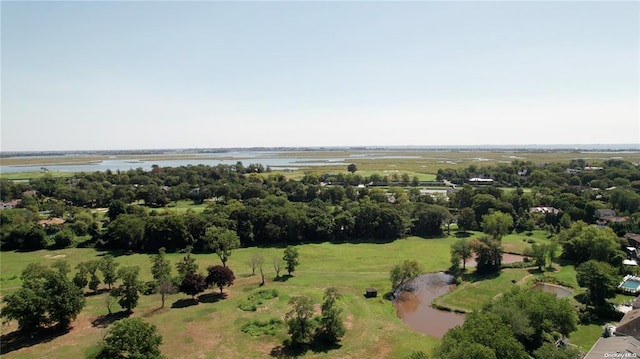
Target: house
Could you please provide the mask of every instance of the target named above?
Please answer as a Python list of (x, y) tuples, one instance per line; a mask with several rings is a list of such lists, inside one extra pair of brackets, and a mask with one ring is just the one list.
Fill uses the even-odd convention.
[(14, 200), (7, 202), (1, 202), (0, 200), (0, 210), (11, 209), (12, 209), (16, 207), (21, 203), (21, 199), (14, 199)]
[(471, 178), (470, 177), (469, 182), (471, 185), (493, 185), (494, 181), (493, 179), (477, 178)]
[(633, 309), (627, 312), (617, 326), (618, 327), (607, 326), (604, 337), (600, 337), (583, 359), (608, 358), (622, 358), (626, 357), (628, 358), (640, 356), (640, 308), (640, 303), (637, 298), (632, 305)]
[(531, 207), (529, 210), (530, 213), (534, 213), (551, 214), (557, 214), (562, 212), (562, 210), (553, 207), (539, 206), (537, 207)]
[(605, 217), (614, 217), (616, 216), (616, 212), (612, 209), (599, 209), (595, 210), (595, 217), (598, 219), (602, 219)]
[(62, 218), (55, 217), (46, 220), (42, 220), (38, 221), (38, 225), (39, 223), (42, 227), (46, 227), (51, 226), (64, 224), (66, 221)]
[(627, 233), (623, 236), (627, 241), (629, 246), (632, 247), (636, 248), (636, 250), (640, 249), (640, 234), (631, 233)]
[(615, 332), (616, 336), (629, 336), (640, 340), (640, 309), (635, 309), (626, 313), (616, 327)]
[(621, 358), (631, 358), (640, 356), (640, 341), (635, 338), (627, 336), (611, 336), (607, 337), (600, 337), (583, 359)]

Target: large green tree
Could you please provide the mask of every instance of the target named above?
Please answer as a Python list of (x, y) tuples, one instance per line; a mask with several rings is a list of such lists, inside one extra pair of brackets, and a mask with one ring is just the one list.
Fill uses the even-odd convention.
[(477, 359), (530, 359), (524, 347), (514, 336), (510, 327), (502, 321), (498, 315), (488, 312), (475, 312), (468, 314), (463, 325), (454, 328), (448, 331), (442, 339), (440, 346), (435, 349), (435, 358), (448, 359), (470, 358)]
[(615, 291), (618, 284), (617, 269), (605, 262), (601, 262), (596, 260), (589, 260), (579, 265), (576, 269), (576, 278), (580, 286), (587, 288), (587, 296), (590, 302), (596, 305), (604, 305), (607, 299), (615, 296)]
[(497, 272), (501, 270), (502, 254), (502, 246), (500, 241), (486, 236), (475, 239), (470, 243), (475, 252), (477, 264), (476, 269), (479, 273), (486, 273)]
[(558, 298), (553, 294), (537, 290), (515, 287), (487, 305), (484, 309), (500, 316), (503, 322), (510, 326), (512, 332), (518, 341), (524, 345), (528, 352), (532, 352), (547, 342), (555, 343), (556, 337), (566, 336), (577, 329), (577, 313), (571, 302), (567, 299)]
[(233, 250), (234, 250), (240, 247), (240, 239), (235, 231), (219, 227), (213, 226), (206, 229), (204, 239), (207, 244), (208, 249), (212, 250), (218, 255), (224, 267), (225, 266)]
[(312, 299), (306, 296), (298, 296), (296, 297), (292, 297), (289, 302), (293, 307), (292, 311), (286, 314), (285, 318), (288, 326), (288, 332), (291, 337), (291, 346), (304, 347), (312, 343), (314, 331), (316, 325), (313, 319), (313, 312), (314, 312)]
[(618, 239), (615, 233), (612, 229), (607, 227), (601, 228), (589, 225), (582, 221), (578, 221), (569, 228), (560, 232), (559, 236), (559, 240), (563, 248), (563, 257), (581, 263), (591, 259), (606, 262), (616, 267), (622, 264), (622, 260), (627, 256), (621, 251), (622, 244)]
[(118, 278), (117, 270), (119, 263), (115, 261), (114, 257), (110, 255), (106, 255), (100, 259), (99, 267), (103, 275), (103, 279), (104, 283), (108, 285), (109, 290), (111, 290), (112, 286)]
[(462, 238), (454, 242), (451, 246), (451, 251), (452, 257), (457, 257), (456, 261), (461, 259), (463, 262), (463, 269), (466, 269), (466, 261), (473, 256), (473, 250), (468, 239)]
[(491, 236), (496, 239), (500, 239), (503, 236), (508, 233), (511, 227), (513, 227), (513, 219), (511, 215), (501, 212), (498, 211), (482, 216), (482, 224), (483, 232)]
[(316, 337), (320, 340), (327, 343), (334, 344), (338, 342), (344, 336), (346, 329), (340, 316), (342, 310), (337, 305), (337, 301), (342, 297), (336, 288), (330, 287), (325, 290), (323, 302), (321, 306), (321, 315), (318, 326), (316, 330)]
[(55, 325), (61, 328), (66, 328), (77, 316), (85, 305), (85, 299), (81, 289), (76, 286), (60, 271), (51, 269), (40, 264), (29, 264), (22, 274), (22, 287), (3, 298), (3, 307), (0, 311), (0, 316), (8, 321), (17, 320), (19, 329), (28, 332), (47, 326)]
[(140, 269), (137, 265), (130, 267), (123, 267), (118, 270), (118, 277), (122, 279), (122, 284), (118, 287), (111, 291), (111, 295), (118, 298), (118, 302), (121, 307), (127, 309), (128, 312), (133, 312), (133, 309), (137, 306), (142, 288), (142, 283), (138, 278)]
[(108, 332), (104, 339), (104, 347), (98, 355), (99, 359), (125, 358), (148, 359), (157, 359), (164, 358), (161, 353), (160, 346), (162, 343), (162, 336), (158, 334), (156, 326), (148, 323), (139, 318), (128, 318), (115, 322)]
[(419, 275), (422, 271), (420, 266), (417, 261), (413, 260), (406, 260), (399, 264), (394, 266), (390, 272), (390, 278), (392, 285), (392, 290), (394, 291), (400, 289), (407, 283), (411, 280)]

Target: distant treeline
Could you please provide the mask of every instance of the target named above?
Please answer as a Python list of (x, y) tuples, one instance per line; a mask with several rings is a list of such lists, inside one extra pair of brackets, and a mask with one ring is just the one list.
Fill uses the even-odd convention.
[[(27, 183), (2, 180), (0, 193), (4, 202), (20, 198), (17, 208), (0, 211), (2, 231), (0, 241), (3, 250), (74, 246), (80, 242), (106, 248), (152, 251), (162, 247), (175, 251), (190, 246), (201, 251), (209, 251), (204, 234), (207, 228), (214, 226), (236, 231), (243, 246), (326, 241), (390, 240), (409, 235), (438, 236), (455, 221), (462, 230), (480, 229), (483, 216), (494, 211), (505, 212), (513, 217), (513, 230), (521, 232), (541, 228), (553, 233), (577, 220), (594, 223), (597, 209), (614, 208), (619, 216), (628, 216), (628, 221), (611, 224), (616, 232), (637, 231), (640, 202), (640, 169), (634, 164), (617, 159), (589, 165), (581, 159), (567, 164), (553, 163), (542, 165), (516, 160), (510, 163), (484, 167), (472, 166), (459, 170), (445, 169), (438, 171), (438, 180), (447, 180), (456, 185), (449, 188), (448, 195), (422, 193), (418, 179), (402, 174), (361, 176), (357, 173), (318, 174), (308, 173), (299, 180), (291, 180), (280, 174), (270, 173), (261, 164), (206, 166), (202, 165), (162, 168), (155, 165), (150, 171), (138, 170), (79, 173), (69, 178), (57, 178), (47, 175)], [(180, 214), (166, 209), (167, 205), (180, 200), (206, 205), (205, 211)], [(494, 185), (476, 187), (465, 184), (472, 177), (492, 178)], [(549, 206), (559, 210), (552, 213), (531, 213), (530, 207)], [(43, 216), (64, 218), (65, 223), (37, 223)], [(106, 216), (101, 217), (89, 210), (107, 207)]]

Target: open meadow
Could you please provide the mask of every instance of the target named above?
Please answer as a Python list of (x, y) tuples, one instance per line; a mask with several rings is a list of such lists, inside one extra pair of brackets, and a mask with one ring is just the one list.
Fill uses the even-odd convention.
[[(419, 349), (429, 353), (437, 343), (438, 339), (415, 332), (397, 317), (392, 302), (381, 297), (366, 300), (363, 295), (366, 287), (375, 286), (382, 294), (390, 290), (389, 271), (393, 265), (407, 258), (416, 259), (428, 271), (442, 270), (448, 266), (449, 247), (454, 238), (428, 239), (413, 237), (388, 243), (331, 244), (328, 243), (299, 245), (300, 265), (292, 277), (274, 282), (275, 273), (269, 263), (270, 258), (282, 255), (283, 248), (256, 248), (238, 249), (232, 255), (228, 265), (235, 271), (236, 283), (225, 291), (225, 299), (211, 294), (215, 291), (209, 289), (198, 304), (177, 308), (189, 303), (188, 296), (181, 294), (170, 295), (165, 309), (160, 310), (160, 295), (143, 296), (133, 315), (139, 316), (156, 325), (164, 339), (161, 351), (170, 358), (252, 358), (280, 356), (277, 351), (287, 337), (285, 326), (278, 329), (272, 337), (268, 335), (256, 337), (241, 332), (241, 327), (252, 320), (282, 319), (290, 309), (288, 298), (298, 295), (309, 295), (319, 306), (325, 287), (336, 287), (344, 296), (340, 303), (343, 310), (343, 321), (348, 329), (342, 347), (326, 352), (308, 352), (307, 357), (319, 358), (401, 357)], [(2, 356), (8, 358), (31, 358), (38, 357), (63, 358), (75, 353), (92, 354), (104, 334), (103, 324), (99, 319), (107, 313), (105, 302), (106, 293), (87, 296), (87, 306), (73, 324), (71, 332), (46, 342), (7, 352)], [(39, 251), (24, 253), (2, 252), (1, 294), (6, 295), (19, 287), (21, 271), (31, 262), (51, 263), (57, 259), (65, 259), (72, 267), (80, 262), (95, 258), (106, 253), (90, 249), (67, 249), (54, 251)], [(279, 297), (265, 301), (256, 312), (244, 312), (237, 307), (251, 293), (259, 289), (259, 275), (252, 276), (248, 260), (256, 252), (267, 258), (266, 272), (267, 282), (265, 289), (278, 289)], [(117, 255), (116, 260), (123, 266), (141, 266), (141, 280), (151, 280), (149, 255), (141, 254)], [(202, 272), (210, 265), (219, 264), (219, 259), (213, 254), (195, 256)], [(183, 255), (176, 253), (168, 255), (173, 263), (177, 262)], [(3, 326), (3, 334), (14, 331), (15, 325)]]

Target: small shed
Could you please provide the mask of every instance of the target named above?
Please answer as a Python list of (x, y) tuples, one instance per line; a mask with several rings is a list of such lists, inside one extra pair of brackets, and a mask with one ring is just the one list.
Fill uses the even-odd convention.
[(365, 297), (369, 298), (373, 298), (377, 297), (377, 289), (372, 287), (368, 287), (370, 288), (366, 288)]

